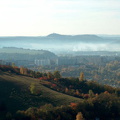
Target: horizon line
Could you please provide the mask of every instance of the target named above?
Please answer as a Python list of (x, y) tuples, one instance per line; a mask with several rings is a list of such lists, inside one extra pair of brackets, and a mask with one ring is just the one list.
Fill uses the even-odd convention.
[(49, 33), (51, 34), (43, 35), (10, 35), (6, 36), (8, 35), (4, 36), (0, 36), (1, 37), (45, 37), (53, 34), (64, 35), (69, 35), (73, 36), (80, 35), (92, 35), (105, 36), (120, 36), (120, 34), (67, 34), (53, 33)]

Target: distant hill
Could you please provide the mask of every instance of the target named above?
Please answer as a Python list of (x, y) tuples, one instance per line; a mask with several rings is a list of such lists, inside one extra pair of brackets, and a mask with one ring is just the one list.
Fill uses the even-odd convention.
[(70, 43), (72, 39), (72, 41), (76, 41), (76, 40), (80, 42), (80, 41), (83, 42), (87, 42), (85, 41), (90, 42), (99, 42), (97, 43), (105, 42), (107, 41), (108, 43), (108, 39), (113, 40), (113, 39), (116, 40), (120, 40), (120, 35), (115, 35), (117, 36), (113, 35), (101, 35), (89, 34), (73, 35), (64, 35), (56, 33), (51, 33), (53, 34), (50, 34), (46, 36), (12, 36), (4, 37), (0, 37), (0, 42), (3, 42), (1, 43), (6, 42), (14, 41), (18, 42), (16, 41), (21, 41), (22, 44), (22, 42), (26, 42), (28, 41), (32, 43), (39, 42), (47, 42), (51, 41), (51, 42), (55, 40), (59, 41), (62, 40), (68, 40)]
[(96, 35), (91, 35), (87, 34), (83, 35), (63, 35), (55, 33), (51, 33), (53, 34), (50, 34), (46, 37), (51, 38), (55, 38), (53, 39), (58, 38), (63, 39), (76, 40), (81, 40), (79, 41), (84, 40), (82, 41), (87, 40), (91, 41), (96, 40), (104, 40), (102, 38)]
[(14, 47), (4, 47), (0, 49), (0, 53), (12, 53), (25, 54), (35, 55), (39, 55), (50, 54), (50, 56), (55, 56), (55, 54), (49, 51), (45, 50), (38, 50), (26, 49)]
[[(75, 51), (73, 50), (82, 51), (88, 51), (86, 50), (97, 51), (103, 50), (107, 51), (111, 50), (115, 51), (116, 50), (116, 46), (111, 49), (108, 45), (114, 45), (111, 43), (114, 43), (119, 44), (120, 38), (119, 36), (110, 36), (89, 34), (77, 35), (64, 35), (56, 33), (53, 33), (46, 36), (23, 36), (5, 37), (0, 37), (0, 48), (5, 47), (16, 47), (21, 48), (38, 49), (42, 49), (54, 52), (55, 53), (59, 53), (59, 51)], [(106, 48), (105, 46), (107, 46), (107, 50)], [(119, 48), (118, 49), (119, 51)]]
[(28, 41), (33, 42), (37, 42), (35, 41), (40, 42), (49, 42), (49, 41), (53, 42), (55, 40), (59, 42), (59, 41), (63, 40), (67, 40), (69, 42), (76, 41), (76, 40), (80, 42), (80, 41), (84, 42), (88, 41), (86, 42), (97, 42), (106, 41), (104, 39), (96, 35), (91, 35), (87, 34), (83, 35), (63, 35), (55, 33), (51, 33), (53, 34), (50, 34), (46, 36), (41, 36), (35, 37), (31, 36), (33, 37), (27, 36), (23, 37), (25, 36), (18, 37), (20, 36), (12, 37), (0, 37), (0, 41), (4, 41), (2, 40), (7, 41), (11, 40), (9, 41), (21, 40), (21, 43), (24, 39), (25, 41), (24, 42)]
[(37, 59), (47, 59), (56, 58), (57, 56), (53, 53), (49, 51), (45, 50), (33, 50), (20, 48), (12, 47), (3, 47), (5, 48), (0, 48), (0, 60), (28, 60), (29, 61)]

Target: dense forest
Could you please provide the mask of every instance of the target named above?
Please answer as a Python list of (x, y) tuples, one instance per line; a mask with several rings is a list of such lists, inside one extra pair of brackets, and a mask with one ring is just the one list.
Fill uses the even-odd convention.
[(113, 61), (115, 60), (109, 62), (103, 63), (101, 64), (103, 65), (91, 63), (81, 63), (78, 65), (69, 65), (53, 66), (40, 66), (32, 68), (31, 69), (38, 71), (48, 72), (52, 72), (56, 70), (59, 70), (62, 76), (65, 77), (79, 77), (80, 72), (84, 72), (85, 78), (86, 79), (90, 81), (93, 80), (99, 83), (106, 84), (116, 87), (120, 87), (120, 61), (118, 60)]
[[(85, 77), (85, 76), (84, 72), (79, 73), (79, 77), (73, 78), (75, 77), (62, 77), (62, 76), (59, 71), (49, 72), (44, 73), (40, 72), (36, 72), (23, 67), (18, 67), (13, 64), (11, 65), (0, 65), (0, 101), (0, 116), (1, 120), (40, 120), (38, 119), (45, 120), (81, 120), (92, 120), (96, 119), (105, 120), (119, 120), (120, 118), (120, 89), (106, 85), (102, 85), (94, 81), (88, 81)], [(7, 104), (6, 102), (6, 97), (9, 101)], [(7, 91), (5, 91), (5, 90), (8, 85)], [(13, 104), (8, 104), (10, 102)]]

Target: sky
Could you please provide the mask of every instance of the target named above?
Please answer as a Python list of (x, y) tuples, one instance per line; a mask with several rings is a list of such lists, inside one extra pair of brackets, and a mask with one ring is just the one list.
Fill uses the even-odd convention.
[(44, 36), (53, 33), (65, 34), (69, 35), (86, 34), (103, 34), (120, 35), (120, 0), (0, 0), (0, 36)]

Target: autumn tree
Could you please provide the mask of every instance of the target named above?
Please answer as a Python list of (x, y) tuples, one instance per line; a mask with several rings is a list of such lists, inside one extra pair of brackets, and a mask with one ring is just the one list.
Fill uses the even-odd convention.
[(84, 81), (84, 73), (82, 71), (80, 74), (79, 81)]
[(89, 90), (89, 97), (92, 98), (95, 96), (92, 90)]
[(67, 92), (68, 94), (69, 90), (66, 86), (65, 91), (66, 94)]
[(76, 90), (76, 95), (80, 95), (80, 94), (79, 90)]
[(61, 75), (59, 71), (54, 71), (54, 77), (58, 79), (61, 78)]
[(27, 68), (21, 67), (20, 68), (20, 74), (22, 74), (27, 75), (28, 71)]
[(20, 67), (20, 74), (24, 74), (24, 68), (22, 67)]
[(49, 79), (53, 79), (54, 77), (54, 75), (50, 72), (47, 73), (47, 78)]
[(12, 67), (14, 68), (15, 67), (15, 63), (12, 63)]
[(81, 112), (78, 112), (77, 116), (76, 114), (76, 120), (84, 120), (83, 116)]
[(24, 68), (24, 75), (27, 75), (28, 73), (28, 69), (26, 68)]
[(30, 90), (31, 94), (36, 94), (36, 88), (34, 83), (33, 82), (30, 86)]

